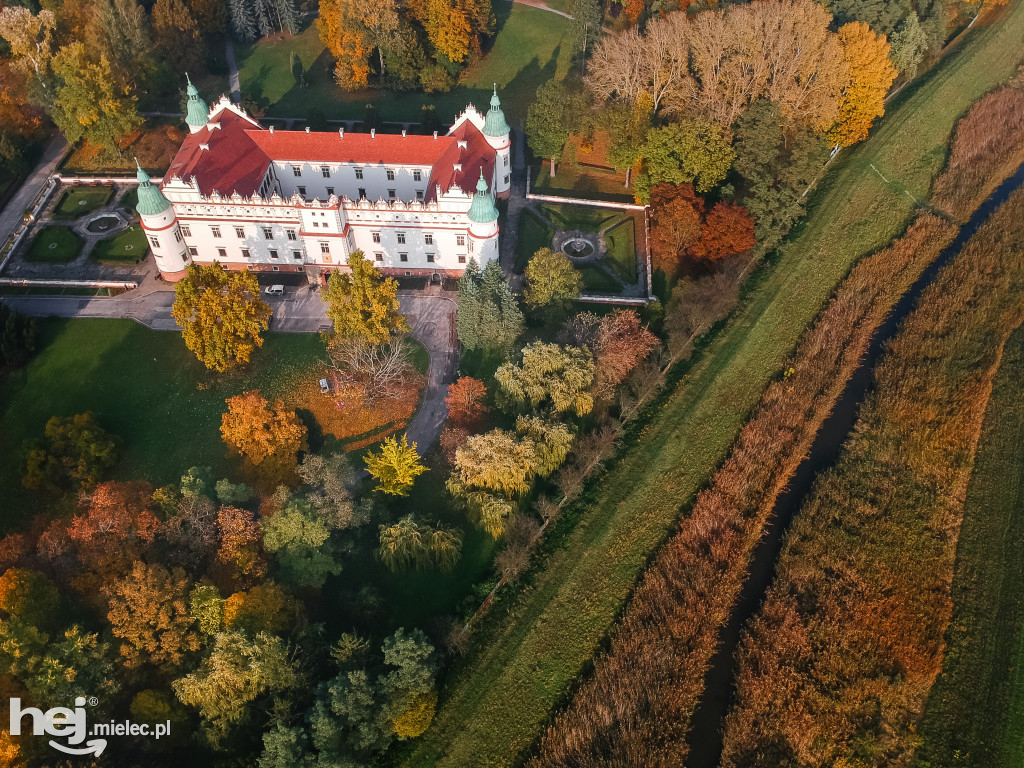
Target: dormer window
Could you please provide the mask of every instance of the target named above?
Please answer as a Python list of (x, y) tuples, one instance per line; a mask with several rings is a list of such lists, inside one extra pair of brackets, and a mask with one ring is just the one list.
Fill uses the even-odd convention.
[(321, 173), (324, 178), (330, 178), (330, 170), (329, 166), (323, 165), (325, 166), (321, 166)]
[(298, 166), (293, 166), (295, 165), (291, 166), (293, 174), (296, 178), (301, 176), (301, 168)]
[(420, 170), (414, 170), (413, 175), (413, 177), (414, 181), (418, 182), (422, 180), (422, 174)]
[(359, 168), (355, 168), (355, 177), (358, 181), (363, 179), (363, 169)]
[(391, 181), (395, 179), (395, 174), (394, 170), (390, 169), (389, 168), (386, 172), (387, 176), (387, 180)]

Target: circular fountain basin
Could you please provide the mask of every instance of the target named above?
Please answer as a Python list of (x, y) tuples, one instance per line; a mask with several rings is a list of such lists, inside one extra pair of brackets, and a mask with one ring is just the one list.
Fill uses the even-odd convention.
[(111, 214), (105, 214), (92, 219), (86, 226), (86, 230), (91, 233), (98, 234), (107, 232), (119, 226), (122, 222), (118, 216)]
[(588, 238), (576, 236), (565, 239), (562, 244), (562, 251), (571, 258), (581, 259), (592, 255), (596, 250), (594, 245)]

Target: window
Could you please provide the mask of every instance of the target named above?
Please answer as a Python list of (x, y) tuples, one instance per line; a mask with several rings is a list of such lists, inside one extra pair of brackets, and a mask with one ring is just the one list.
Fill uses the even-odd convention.
[(291, 241), (296, 241), (297, 237), (296, 231), (292, 229), (287, 229), (287, 239)]
[(159, 243), (158, 239), (154, 236), (149, 236), (149, 241), (152, 247), (159, 247)]
[(379, 232), (373, 232), (372, 235), (372, 242), (374, 243), (378, 243), (378, 245), (381, 241), (381, 233)]
[(315, 221), (312, 222), (312, 227), (317, 228), (319, 227), (319, 222)]
[(355, 168), (355, 177), (358, 181), (363, 179), (363, 171), (361, 168), (357, 168), (356, 170)]
[(388, 195), (389, 199), (393, 199), (392, 200), (396, 198), (396, 190), (394, 189), (388, 189)]
[(331, 196), (335, 194), (335, 188), (330, 186), (326, 187), (326, 192), (328, 196)]
[(384, 254), (381, 252), (376, 252), (375, 255), (375, 260), (378, 262), (383, 262), (384, 258)]
[(416, 199), (421, 202), (424, 198), (424, 191), (422, 190), (416, 190)]
[(435, 260), (435, 254), (431, 253), (427, 253), (427, 262), (432, 264)]
[(321, 168), (322, 177), (326, 178), (330, 178), (330, 170), (329, 166), (323, 165)]
[(174, 231), (176, 242), (181, 242), (183, 238), (181, 233), (180, 228), (175, 228), (175, 231)]
[(301, 176), (301, 170), (299, 166), (294, 166), (293, 164), (292, 169), (293, 175), (297, 177)]
[(218, 257), (222, 258), (226, 258), (227, 254), (225, 248), (217, 248)]
[(271, 259), (278, 259), (278, 251), (276, 250), (271, 249), (270, 251), (269, 249), (269, 255)]
[(365, 188), (358, 188), (358, 197), (361, 199), (366, 197), (366, 192)]
[(275, 265), (275, 266), (272, 267), (272, 271), (276, 272), (280, 270), (280, 267), (279, 267)]
[(470, 240), (468, 244), (468, 249), (471, 254), (474, 250), (474, 241)]
[(321, 253), (326, 254), (330, 254), (330, 246), (328, 242), (322, 241), (318, 244), (320, 245)]
[(221, 234), (220, 227), (218, 226), (211, 226), (211, 233), (214, 238), (220, 238)]
[(413, 177), (414, 181), (418, 182), (422, 180), (422, 174), (420, 170), (414, 170), (413, 175)]
[(195, 257), (198, 256), (198, 251), (197, 247), (191, 246), (188, 247), (188, 252), (191, 257)]
[(508, 184), (510, 180), (510, 177), (507, 173), (504, 177), (504, 184)]
[(424, 233), (424, 241), (426, 245), (432, 245), (434, 241), (432, 233)]
[(505, 155), (503, 159), (503, 163), (505, 167), (508, 167), (509, 163), (509, 155)]
[(243, 227), (235, 226), (234, 230), (236, 238), (242, 239), (245, 235)]
[(263, 227), (263, 234), (264, 238), (268, 240), (273, 239), (273, 234), (272, 229), (268, 227)]
[(387, 180), (394, 180), (395, 178), (395, 174), (394, 170), (390, 169), (389, 168), (386, 172), (387, 176)]
[(298, 192), (301, 196), (305, 197), (306, 195), (306, 187), (304, 186), (298, 186)]
[(229, 268), (227, 264), (223, 263), (221, 263), (221, 267), (223, 271), (227, 271)]
[(466, 262), (466, 257), (463, 253), (458, 256), (458, 263), (463, 264), (467, 263)]
[(294, 261), (295, 260), (302, 260), (302, 253), (299, 251), (293, 251), (292, 253)]
[(456, 238), (456, 242), (457, 246), (465, 246), (465, 236), (463, 235), (457, 235)]
[(241, 254), (243, 258), (248, 259), (252, 256), (251, 255), (249, 248), (244, 248), (242, 249), (241, 250)]
[(402, 262), (407, 262), (408, 260), (408, 254), (406, 253), (400, 253), (399, 255), (401, 263)]
[(186, 225), (182, 225), (181, 228), (182, 233), (186, 237), (191, 237), (191, 234), (190, 227)]
[(396, 236), (398, 244), (406, 244), (406, 233), (402, 232), (398, 232)]

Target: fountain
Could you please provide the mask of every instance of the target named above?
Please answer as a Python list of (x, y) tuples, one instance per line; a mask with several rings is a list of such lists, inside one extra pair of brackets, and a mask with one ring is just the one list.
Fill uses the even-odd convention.
[(586, 258), (595, 252), (595, 246), (588, 238), (580, 236), (573, 236), (562, 242), (562, 251), (571, 258), (579, 259)]
[(117, 215), (111, 214), (103, 214), (90, 220), (86, 226), (87, 231), (94, 234), (102, 234), (108, 232), (122, 224), (122, 220)]

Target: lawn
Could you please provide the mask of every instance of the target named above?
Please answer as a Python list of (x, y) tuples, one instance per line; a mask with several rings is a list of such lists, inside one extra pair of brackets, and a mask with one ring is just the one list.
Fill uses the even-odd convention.
[(582, 275), (584, 286), (584, 293), (613, 294), (619, 294), (622, 290), (622, 286), (612, 277), (599, 267), (593, 264), (584, 264), (575, 267)]
[(605, 241), (608, 249), (605, 261), (624, 281), (630, 284), (635, 283), (637, 279), (637, 252), (635, 240), (635, 223), (632, 217), (605, 232)]
[[(1018, 43), (1024, 33), (1024, 3), (1004, 7), (994, 25), (977, 25), (965, 43), (890, 105), (890, 113), (864, 144), (841, 154), (811, 198), (808, 218), (755, 283), (742, 304), (689, 367), (684, 378), (659, 409), (657, 419), (637, 435), (597, 488), (584, 497), (591, 502), (556, 528), (546, 545), (546, 557), (525, 588), (503, 598), (479, 632), (472, 654), (449, 676), (433, 726), (402, 758), (406, 766), (503, 766), (515, 764), (537, 737), (609, 631), (649, 557), (727, 453), (748, 413), (838, 282), (858, 259), (888, 243), (905, 228), (913, 207), (904, 190), (926, 200), (932, 181), (944, 164), (952, 126), (970, 103), (1015, 72), (1023, 53)], [(891, 181), (885, 185), (871, 166)]]
[(224, 377), (208, 373), (185, 347), (178, 332), (155, 332), (128, 320), (47, 320), (41, 321), (41, 351), (25, 369), (17, 371), (0, 384), (0, 454), (9, 458), (0, 464), (0, 503), (7, 511), (0, 520), (0, 531), (19, 526), (45, 505), (45, 500), (23, 490), (20, 485), (20, 459), (24, 440), (42, 437), (44, 425), (51, 416), (93, 411), (103, 426), (122, 440), (122, 459), (113, 474), (119, 479), (144, 478), (158, 485), (178, 478), (187, 467), (210, 464), (220, 477), (231, 469), (218, 429), (226, 398), (255, 387), (270, 398), (283, 394), (282, 387), (297, 373), (313, 367), (323, 355), (323, 344), (317, 334), (267, 334), (263, 348), (256, 351), (249, 371)]
[(583, 167), (576, 169), (564, 163), (556, 167), (556, 176), (551, 179), (549, 163), (545, 161), (540, 165), (534, 164), (529, 169), (531, 176), (531, 191), (536, 193), (556, 195), (592, 200), (602, 200), (631, 203), (636, 202), (634, 197), (623, 184), (623, 177), (596, 170), (588, 170)]
[(629, 215), (619, 211), (595, 207), (558, 204), (545, 204), (541, 206), (543, 213), (554, 223), (558, 224), (563, 230), (576, 230), (595, 233), (613, 226)]
[(73, 220), (85, 214), (104, 207), (110, 199), (114, 191), (112, 187), (106, 186), (77, 186), (67, 188), (54, 210), (53, 217), (58, 220)]
[[(368, 101), (374, 104), (383, 121), (419, 121), (423, 105), (434, 105), (442, 122), (449, 122), (471, 102), (481, 109), (486, 109), (493, 84), (497, 83), (505, 113), (510, 123), (521, 123), (538, 87), (552, 77), (563, 78), (569, 70), (570, 50), (568, 19), (527, 6), (501, 2), (494, 5), (498, 33), (490, 51), (466, 70), (457, 85), (450, 92), (438, 94), (382, 92), (372, 89), (344, 93), (333, 80), (333, 62), (320, 41), (316, 28), (312, 25), (297, 35), (275, 35), (247, 47), (236, 46), (242, 99), (265, 97), (268, 101), (267, 116), (306, 119), (314, 106), (331, 119), (362, 120)], [(297, 53), (307, 72), (308, 87), (298, 88), (288, 64), (292, 50)], [(209, 100), (216, 97), (203, 91), (202, 95)]]
[(1009, 339), (988, 407), (965, 504), (952, 589), (954, 606), (941, 673), (928, 699), (920, 730), (923, 741), (917, 763), (951, 768), (981, 766), (996, 768), (1019, 768), (1024, 750), (1024, 327)]
[(539, 248), (551, 246), (555, 231), (528, 208), (522, 211), (520, 215), (519, 228), (517, 234), (515, 272), (521, 274), (525, 269), (530, 259)]
[(46, 226), (36, 235), (24, 256), (25, 261), (35, 262), (66, 263), (75, 259), (81, 250), (82, 240), (67, 227), (59, 226)]
[(139, 263), (144, 259), (148, 251), (148, 244), (145, 232), (140, 228), (131, 228), (114, 237), (98, 242), (91, 253), (89, 258), (93, 261), (103, 264), (123, 265)]
[(133, 216), (137, 215), (136, 212), (136, 206), (138, 202), (138, 190), (136, 186), (132, 186), (122, 197), (119, 204)]

